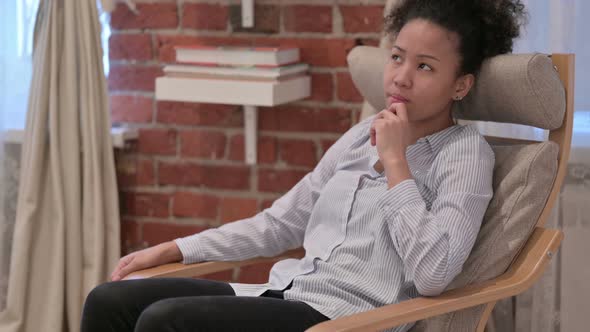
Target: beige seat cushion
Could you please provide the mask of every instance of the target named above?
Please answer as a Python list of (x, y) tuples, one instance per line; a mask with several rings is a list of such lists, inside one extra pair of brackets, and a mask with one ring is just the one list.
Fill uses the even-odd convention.
[[(453, 111), (456, 118), (472, 120), (489, 121), (522, 124), (547, 129), (555, 129), (560, 127), (565, 113), (565, 91), (551, 60), (547, 55), (537, 53), (535, 54), (516, 54), (500, 55), (487, 60), (483, 64), (472, 91), (460, 102), (455, 103)], [(390, 51), (382, 48), (366, 46), (357, 46), (348, 55), (348, 65), (354, 84), (368, 102), (372, 105), (375, 110), (382, 110), (385, 106), (385, 96), (382, 84), (383, 80), (383, 69), (389, 59)]]
[[(452, 281), (447, 290), (491, 279), (503, 274), (531, 234), (548, 198), (557, 170), (558, 145), (552, 142), (543, 142), (529, 145), (492, 146), (496, 157), (493, 185), (494, 195), (486, 212), (482, 226), (472, 252), (464, 265), (461, 273)], [(418, 322), (411, 331), (426, 331), (430, 332), (451, 331), (474, 331), (485, 307), (480, 306), (432, 318)]]

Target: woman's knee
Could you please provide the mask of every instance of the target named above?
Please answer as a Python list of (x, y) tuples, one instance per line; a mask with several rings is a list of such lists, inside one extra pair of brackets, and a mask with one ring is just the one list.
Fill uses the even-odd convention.
[(135, 329), (136, 332), (163, 331), (167, 331), (171, 326), (175, 320), (175, 316), (178, 315), (177, 307), (174, 299), (164, 299), (156, 302), (147, 307), (141, 314), (138, 319)]
[(107, 330), (106, 327), (111, 325), (109, 322), (113, 320), (113, 317), (120, 317), (125, 304), (121, 302), (121, 288), (115, 283), (110, 282), (95, 287), (87, 296), (84, 305), (81, 322), (81, 330), (84, 332)]
[(88, 295), (85, 302), (85, 307), (109, 307), (115, 304), (119, 301), (121, 294), (121, 290), (116, 282), (108, 282), (99, 285), (94, 288)]

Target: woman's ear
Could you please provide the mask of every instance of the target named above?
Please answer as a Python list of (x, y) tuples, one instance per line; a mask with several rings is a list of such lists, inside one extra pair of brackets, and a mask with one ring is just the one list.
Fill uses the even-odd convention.
[(469, 92), (473, 85), (475, 81), (475, 78), (473, 74), (466, 74), (457, 78), (455, 86), (454, 96), (452, 97), (456, 100), (460, 100), (464, 98)]

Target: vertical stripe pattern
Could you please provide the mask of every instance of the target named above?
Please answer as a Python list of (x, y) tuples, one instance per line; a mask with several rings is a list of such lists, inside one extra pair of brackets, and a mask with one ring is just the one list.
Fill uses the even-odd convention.
[[(372, 167), (378, 159), (376, 148), (370, 145), (369, 130), (373, 117), (369, 117), (349, 130), (327, 152), (315, 168), (269, 208), (252, 217), (234, 222), (187, 237), (175, 240), (183, 255), (185, 264), (209, 260), (235, 261), (261, 256), (272, 256), (303, 245), (307, 254), (301, 259), (288, 259), (275, 263), (267, 284), (231, 284), (237, 295), (258, 296), (268, 289), (283, 289), (292, 284), (284, 294), (285, 299), (303, 301), (331, 319), (402, 301), (421, 295), (430, 296), (439, 295), (460, 271), (474, 243), (492, 193), (492, 181), (494, 158), (491, 148), (474, 127), (455, 125), (420, 139), (408, 148), (406, 154), (412, 177), (388, 190), (386, 177)], [(392, 330), (406, 331), (410, 324)]]

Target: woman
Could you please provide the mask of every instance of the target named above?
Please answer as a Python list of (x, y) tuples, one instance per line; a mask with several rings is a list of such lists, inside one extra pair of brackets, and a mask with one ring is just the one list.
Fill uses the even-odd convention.
[[(400, 3), (386, 18), (386, 31), (395, 36), (390, 60), (385, 69), (384, 82), (388, 108), (350, 128), (328, 151), (314, 170), (269, 208), (255, 216), (137, 252), (122, 258), (111, 279), (117, 281), (133, 271), (170, 262), (193, 263), (206, 260), (242, 260), (258, 256), (272, 256), (303, 245), (306, 250), (305, 258), (284, 260), (273, 265), (268, 284), (256, 285), (187, 279), (164, 279), (111, 282), (98, 286), (86, 298), (81, 331), (227, 331), (240, 330), (301, 331), (320, 322), (417, 297), (439, 295), (460, 271), (474, 243), (485, 211), (492, 196), (493, 151), (474, 128), (454, 124), (451, 114), (452, 104), (469, 93), (484, 58), (511, 51), (513, 38), (518, 35), (524, 9), (519, 0), (407, 0)], [(405, 331), (412, 325), (405, 325), (395, 330)]]

